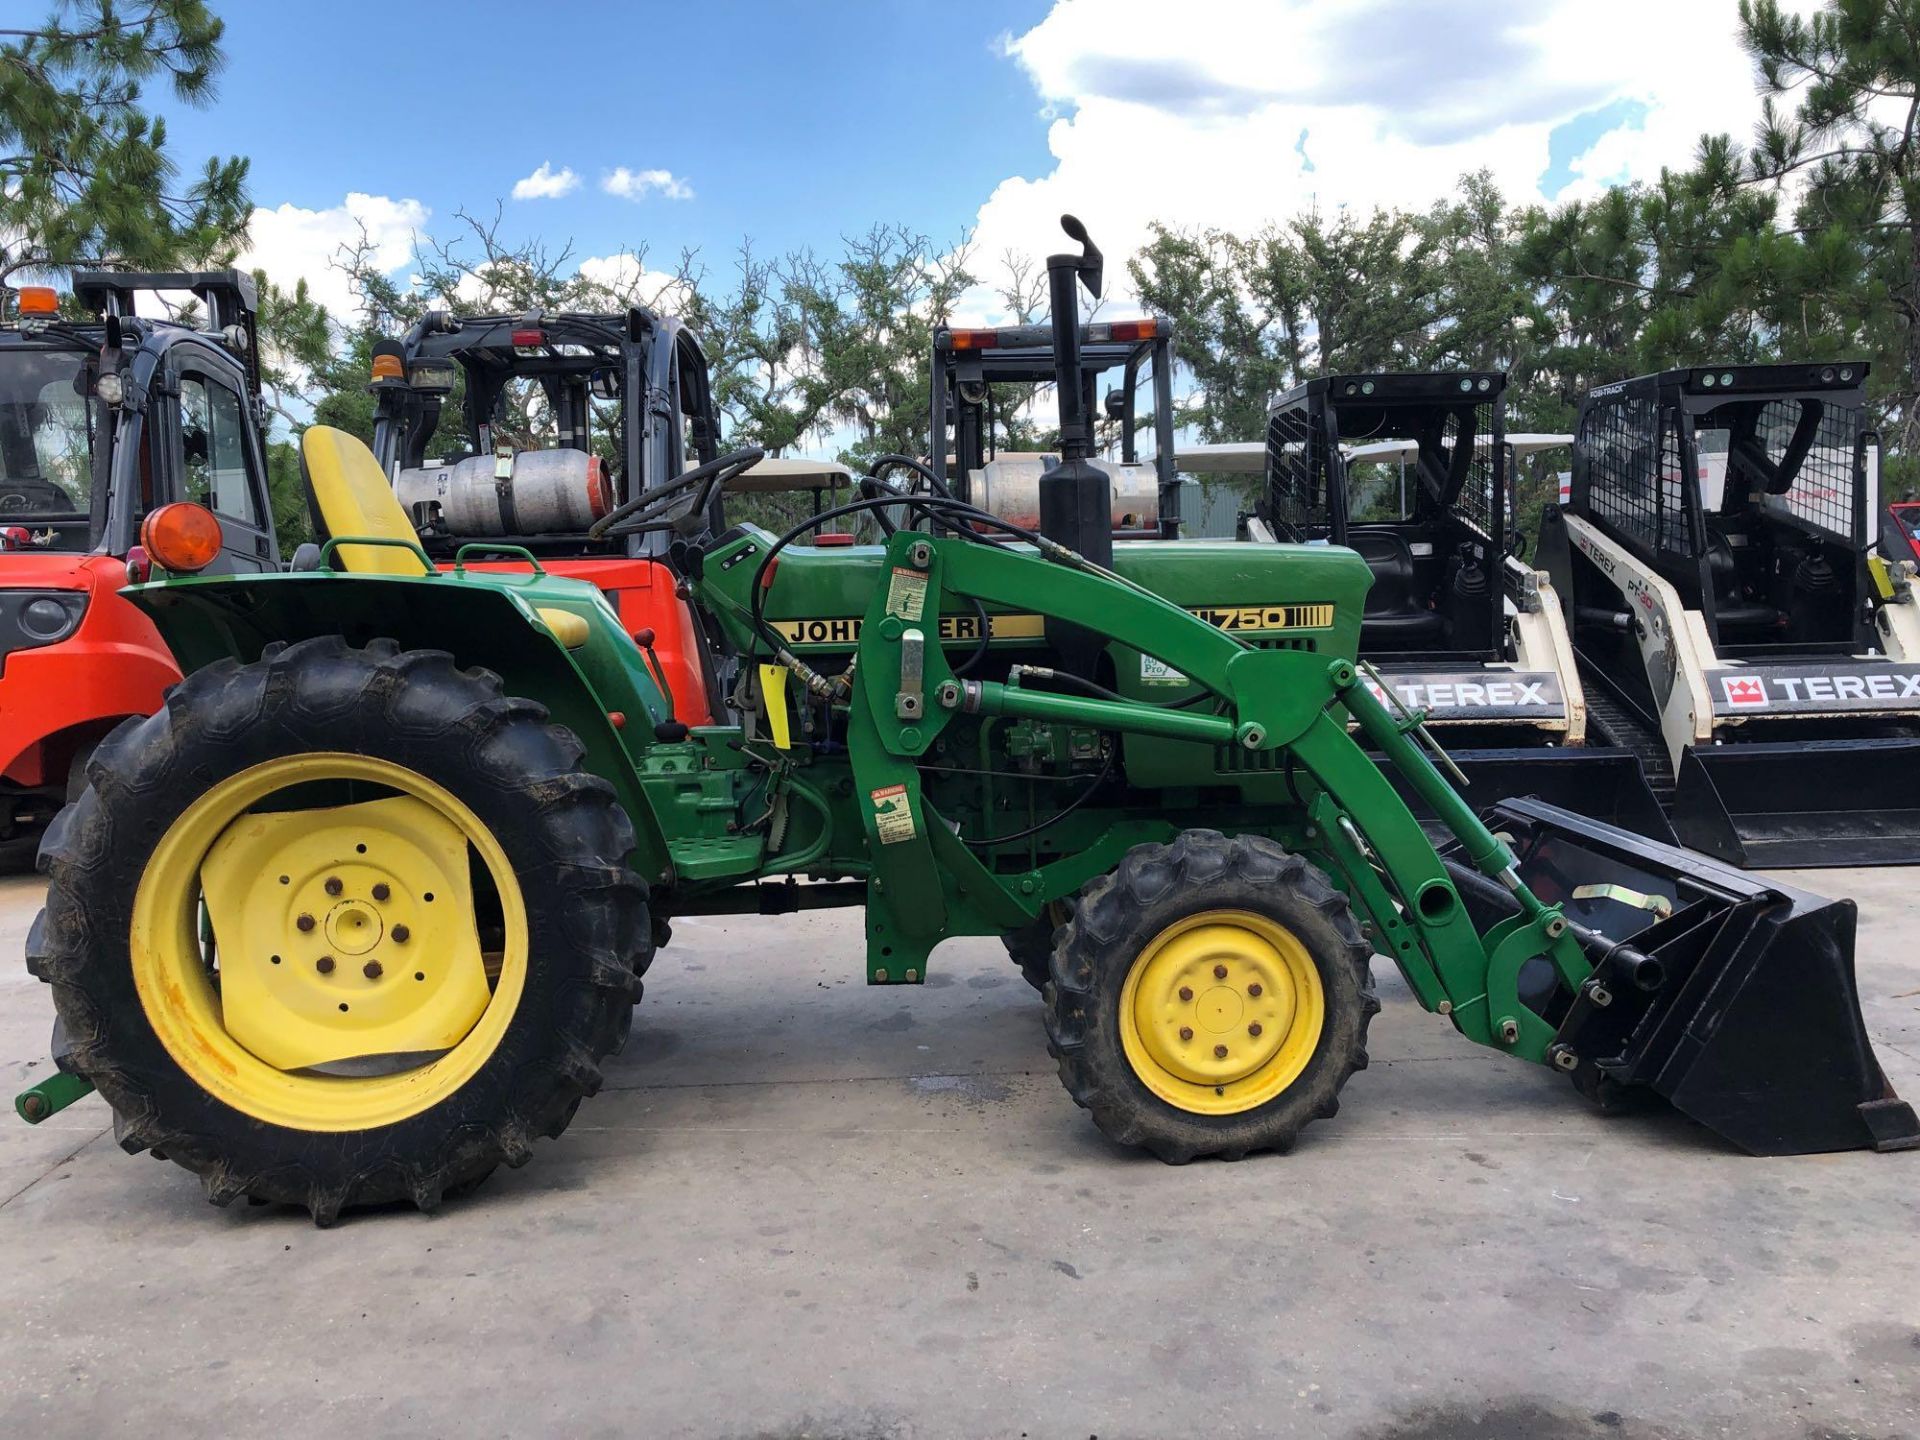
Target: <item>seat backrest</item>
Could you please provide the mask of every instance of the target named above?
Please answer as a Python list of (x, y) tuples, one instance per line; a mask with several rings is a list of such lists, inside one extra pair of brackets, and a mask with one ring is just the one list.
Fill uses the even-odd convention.
[[(301, 456), (308, 485), (328, 536), (360, 536), (418, 543), (418, 537), (370, 449), (357, 438), (332, 426), (314, 425), (301, 434)], [(418, 575), (423, 571), (418, 555), (399, 548), (343, 545), (337, 552), (344, 569), (363, 574)]]
[(1710, 524), (1707, 528), (1707, 564), (1715, 598), (1724, 601), (1737, 601), (1742, 597), (1737, 563), (1731, 543), (1727, 535), (1720, 527)]
[(1355, 530), (1349, 532), (1347, 542), (1367, 563), (1375, 578), (1366, 598), (1363, 615), (1375, 617), (1404, 614), (1410, 611), (1427, 609), (1413, 594), (1415, 575), (1413, 556), (1408, 541), (1397, 532), (1381, 530)]

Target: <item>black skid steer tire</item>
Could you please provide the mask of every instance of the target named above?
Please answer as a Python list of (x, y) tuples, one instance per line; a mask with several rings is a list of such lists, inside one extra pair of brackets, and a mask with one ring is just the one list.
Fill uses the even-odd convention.
[[(239, 1197), (303, 1206), (324, 1226), (349, 1207), (408, 1200), (424, 1210), (475, 1185), (499, 1164), (524, 1165), (538, 1136), (557, 1137), (601, 1080), (600, 1061), (624, 1041), (651, 946), (646, 884), (624, 863), (635, 834), (609, 783), (582, 768), (583, 747), (533, 702), (507, 697), (490, 671), (458, 668), (443, 651), (401, 651), (389, 640), (356, 648), (330, 636), (268, 649), (253, 665), (224, 660), (187, 676), (155, 715), (121, 725), (91, 757), (86, 791), (51, 825), (38, 857), (49, 880), (48, 907), (34, 928), (33, 969), (49, 981), (72, 1044), (71, 1067), (93, 1082), (114, 1111), (116, 1135), (130, 1153), (153, 1149), (199, 1175), (210, 1199), (222, 1206)], [(526, 982), (505, 1031), (476, 1074), (429, 1108), (376, 1129), (309, 1130), (269, 1123), (231, 1108), (202, 1087), (168, 1054), (143, 1009), (130, 967), (129, 920), (141, 877), (167, 827), (210, 786), (260, 763), (312, 751), (346, 752), (394, 761), (450, 791), (487, 828), (508, 859), (525, 901), (527, 937)]]
[[(1136, 846), (1111, 873), (1084, 886), (1057, 938), (1046, 995), (1049, 1047), (1067, 1091), (1110, 1139), (1143, 1148), (1172, 1164), (1204, 1157), (1238, 1159), (1257, 1151), (1288, 1151), (1305, 1125), (1337, 1113), (1339, 1092), (1353, 1073), (1367, 1066), (1366, 1030), (1380, 1005), (1371, 987), (1370, 948), (1362, 938), (1345, 898), (1316, 867), (1265, 837), (1190, 830), (1169, 843)], [(1128, 972), (1159, 936), (1193, 917), (1231, 911), (1253, 912), (1292, 932), (1312, 959), (1324, 998), (1324, 1019), (1317, 1043), (1297, 1078), (1258, 1107), (1227, 1114), (1201, 1113), (1172, 1104), (1148, 1087), (1129, 1058), (1121, 1034), (1120, 1003)]]

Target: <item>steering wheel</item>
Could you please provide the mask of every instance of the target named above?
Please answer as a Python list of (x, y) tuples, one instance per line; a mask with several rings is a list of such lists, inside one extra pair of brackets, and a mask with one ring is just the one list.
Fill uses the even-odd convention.
[(632, 534), (674, 525), (687, 516), (704, 512), (719, 488), (763, 459), (766, 451), (757, 447), (745, 447), (710, 460), (610, 511), (592, 524), (587, 533), (590, 539)]

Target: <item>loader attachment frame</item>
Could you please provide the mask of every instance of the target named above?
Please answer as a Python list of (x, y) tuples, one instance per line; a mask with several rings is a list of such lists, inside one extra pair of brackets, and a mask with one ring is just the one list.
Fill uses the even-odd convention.
[[(1544, 896), (1558, 899), (1575, 927), (1608, 941), (1593, 980), (1559, 1004), (1560, 1063), (1583, 1091), (1601, 1100), (1625, 1086), (1652, 1089), (1684, 1113), (1752, 1154), (1777, 1155), (1869, 1148), (1886, 1151), (1920, 1148), (1920, 1126), (1910, 1105), (1896, 1097), (1873, 1053), (1860, 1013), (1852, 960), (1856, 915), (1854, 902), (1830, 900), (1534, 802), (1517, 800), (1499, 807), (1488, 817), (1517, 849), (1520, 871)], [(1511, 912), (1511, 901), (1453, 865), (1481, 922)]]
[[(1738, 1146), (1765, 1153), (1908, 1145), (1920, 1132), (1879, 1071), (1861, 1021), (1851, 968), (1852, 907), (1758, 884), (1687, 853), (1531, 800), (1495, 807), (1493, 831), (1443, 776), (1422, 717), (1389, 709), (1353, 662), (1303, 649), (1258, 649), (1059, 547), (1031, 549), (906, 532), (893, 536), (862, 627), (851, 687), (850, 760), (868, 851), (868, 963), (886, 977), (919, 975), (934, 944), (990, 915), (1001, 925), (1036, 915), (1112, 864), (1111, 842), (1037, 868), (1017, 847), (970, 844), (965, 817), (943, 815), (924, 788), (921, 767), (965, 717), (1018, 717), (1186, 742), (1224, 754), (1274, 757), (1293, 799), (1253, 824), (1309, 855), (1347, 895), (1423, 1006), (1447, 1016), (1468, 1039), (1564, 1070), (1595, 1094), (1599, 1083), (1652, 1088)], [(1210, 707), (1164, 705), (957, 676), (923, 624), (950, 600), (1032, 612), (1118, 636), (1214, 696)], [(705, 556), (703, 588), (724, 612), (762, 590), (770, 562), (761, 533), (747, 532)], [(1640, 940), (1624, 897), (1650, 905), (1663, 898), (1677, 921)], [(1404, 787), (1454, 837), (1444, 860), (1394, 786)], [(1591, 855), (1590, 868), (1564, 884), (1552, 861), (1557, 854)], [(836, 683), (776, 650), (807, 689)], [(1634, 999), (1614, 1005), (1613, 993), (1630, 981)], [(1621, 1020), (1651, 1016), (1622, 1035)]]

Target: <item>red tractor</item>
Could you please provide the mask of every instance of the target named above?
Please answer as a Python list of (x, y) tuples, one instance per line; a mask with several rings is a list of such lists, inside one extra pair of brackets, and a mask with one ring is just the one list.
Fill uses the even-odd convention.
[[(29, 286), (17, 292), (14, 318), (0, 326), (0, 863), (10, 868), (30, 862), (44, 824), (85, 784), (84, 763), (98, 741), (124, 719), (153, 712), (180, 671), (149, 620), (117, 593), (131, 579), (145, 578), (141, 532), (146, 516), (171, 500), (193, 500), (220, 513), (226, 540), (212, 566), (227, 574), (278, 568), (261, 442), (253, 280), (242, 272), (215, 273), (80, 273), (66, 314), (54, 290)], [(136, 293), (194, 296), (201, 325), (138, 315)]]

